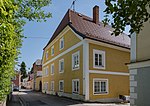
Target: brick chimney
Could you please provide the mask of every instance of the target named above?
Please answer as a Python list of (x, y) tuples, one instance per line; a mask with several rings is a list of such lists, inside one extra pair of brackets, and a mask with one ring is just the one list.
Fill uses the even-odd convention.
[(93, 11), (93, 21), (95, 24), (99, 24), (99, 6), (95, 5), (97, 6), (94, 6)]

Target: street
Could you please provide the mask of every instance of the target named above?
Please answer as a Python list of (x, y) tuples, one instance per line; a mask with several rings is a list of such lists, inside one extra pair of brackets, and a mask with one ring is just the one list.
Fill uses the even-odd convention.
[(96, 103), (87, 103), (80, 101), (70, 99), (62, 97), (52, 96), (54, 95), (49, 95), (38, 92), (36, 92), (28, 90), (23, 90), (19, 92), (13, 92), (12, 100), (9, 102), (7, 106), (131, 106), (128, 104), (113, 104), (115, 103), (108, 104), (104, 103), (106, 104)]

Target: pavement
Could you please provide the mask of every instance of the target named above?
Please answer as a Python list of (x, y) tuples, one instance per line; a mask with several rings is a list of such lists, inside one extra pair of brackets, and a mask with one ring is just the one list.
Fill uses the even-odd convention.
[(107, 104), (97, 103), (86, 103), (81, 101), (73, 100), (68, 98), (53, 96), (54, 95), (49, 95), (38, 92), (36, 92), (28, 90), (22, 90), (19, 92), (13, 92), (11, 101), (9, 102), (7, 106), (130, 106), (130, 104), (129, 103), (125, 104), (119, 104), (111, 103)]

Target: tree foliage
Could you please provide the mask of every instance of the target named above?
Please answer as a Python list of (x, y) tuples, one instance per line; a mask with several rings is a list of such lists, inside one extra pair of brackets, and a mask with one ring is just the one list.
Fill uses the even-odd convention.
[(23, 79), (27, 77), (27, 71), (26, 73), (27, 69), (26, 71), (26, 66), (25, 62), (22, 62), (20, 66), (20, 70), (22, 77), (21, 76), (21, 81), (23, 81)]
[(112, 15), (112, 20), (111, 24), (114, 29), (114, 32), (112, 32), (116, 35), (118, 35), (124, 31), (126, 26), (130, 26), (130, 30), (129, 31), (131, 35), (134, 31), (135, 32), (138, 34), (142, 29), (144, 21), (145, 22), (147, 22), (150, 17), (150, 13), (146, 10), (149, 8), (150, 8), (150, 0), (105, 0), (105, 3), (107, 7), (104, 11), (106, 13), (105, 18), (103, 21), (103, 22), (105, 25), (111, 21), (110, 19), (110, 15)]
[(11, 79), (14, 74), (14, 67), (16, 63), (17, 57), (18, 59), (19, 49), (22, 45), (23, 31), (23, 27), (28, 19), (30, 21), (36, 20), (37, 21), (42, 21), (42, 20), (46, 21), (46, 18), (52, 17), (50, 13), (45, 13), (42, 9), (42, 7), (49, 5), (51, 2), (51, 0), (0, 0), (0, 101), (4, 99), (5, 99), (6, 95), (10, 92), (10, 89)]

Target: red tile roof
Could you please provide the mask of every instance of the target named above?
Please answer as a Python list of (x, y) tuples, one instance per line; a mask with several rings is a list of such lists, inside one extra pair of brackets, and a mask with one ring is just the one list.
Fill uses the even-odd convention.
[(130, 47), (130, 39), (126, 34), (122, 34), (118, 36), (111, 35), (111, 34), (113, 30), (109, 25), (108, 25), (104, 27), (103, 23), (99, 22), (99, 24), (95, 24), (93, 21), (93, 19), (89, 17), (84, 15), (71, 10), (68, 10), (61, 22), (54, 33), (47, 45), (46, 45), (44, 49), (51, 43), (64, 28), (68, 25), (79, 35), (84, 38), (87, 38), (95, 40), (102, 42), (108, 43), (114, 45), (129, 49)]

